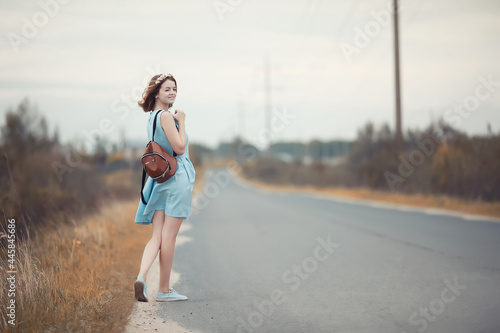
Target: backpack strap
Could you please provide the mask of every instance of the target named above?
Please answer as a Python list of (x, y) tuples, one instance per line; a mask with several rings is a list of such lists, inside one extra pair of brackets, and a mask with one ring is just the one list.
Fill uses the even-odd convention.
[(144, 205), (147, 205), (147, 202), (146, 202), (144, 197), (143, 190), (145, 184), (146, 176), (146, 172), (144, 166), (143, 168), (142, 180), (141, 195), (141, 199)]

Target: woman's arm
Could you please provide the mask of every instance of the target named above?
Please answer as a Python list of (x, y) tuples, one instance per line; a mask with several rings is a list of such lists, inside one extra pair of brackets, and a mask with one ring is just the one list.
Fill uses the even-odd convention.
[[(178, 132), (175, 125), (174, 116), (169, 112), (162, 112), (160, 120), (161, 122), (161, 126), (170, 144), (175, 152), (179, 155), (184, 154), (186, 145), (185, 128), (185, 117), (176, 117), (179, 124), (179, 128)], [(179, 113), (184, 111), (176, 110)]]

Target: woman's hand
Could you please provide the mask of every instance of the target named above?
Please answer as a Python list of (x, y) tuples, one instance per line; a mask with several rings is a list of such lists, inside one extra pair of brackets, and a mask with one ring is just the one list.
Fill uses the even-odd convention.
[(181, 110), (176, 109), (174, 113), (173, 112), (173, 116), (177, 121), (181, 122), (184, 122), (186, 117), (185, 113)]

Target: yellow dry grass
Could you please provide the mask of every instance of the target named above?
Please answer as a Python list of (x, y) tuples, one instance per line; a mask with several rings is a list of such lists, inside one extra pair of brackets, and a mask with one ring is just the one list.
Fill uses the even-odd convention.
[[(105, 331), (112, 332), (121, 331), (126, 317), (133, 305), (133, 294), (130, 286), (134, 278), (132, 262), (138, 263), (141, 253), (131, 250), (143, 245), (148, 235), (146, 228), (140, 228), (133, 225), (133, 219), (137, 205), (137, 200), (130, 202), (111, 203), (104, 205), (100, 212), (86, 217), (77, 222), (75, 226), (61, 226), (56, 230), (44, 230), (36, 237), (28, 242), (18, 243), (16, 269), (16, 326), (7, 325), (8, 331), (53, 332), (88, 332)], [(4, 328), (6, 323), (2, 317)]]
[[(127, 323), (128, 317), (134, 305), (133, 285), (139, 268), (142, 252), (151, 232), (151, 227), (138, 225), (133, 222), (139, 198), (133, 200), (106, 202), (98, 213), (87, 216), (79, 220), (64, 224), (54, 229), (44, 228), (29, 242), (16, 243), (16, 326), (8, 325), (6, 316), (7, 292), (7, 269), (5, 252), (1, 254), (2, 262), (0, 273), (0, 295), (2, 315), (0, 323), (2, 331), (9, 332), (122, 332)], [(195, 185), (195, 193), (200, 190), (203, 182), (203, 168), (197, 168), (197, 179)]]

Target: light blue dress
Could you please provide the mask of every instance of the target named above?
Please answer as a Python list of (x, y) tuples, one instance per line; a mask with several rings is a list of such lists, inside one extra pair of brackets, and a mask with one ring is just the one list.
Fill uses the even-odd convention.
[[(139, 198), (139, 203), (135, 219), (135, 223), (146, 225), (152, 223), (152, 219), (153, 215), (156, 210), (164, 210), (165, 215), (176, 217), (182, 217), (185, 219), (190, 215), (194, 183), (195, 181), (195, 169), (189, 158), (188, 143), (188, 136), (186, 132), (186, 146), (184, 154), (176, 156), (177, 160), (177, 168), (175, 174), (166, 181), (162, 183), (158, 183), (149, 176), (143, 190), (146, 206)], [(160, 118), (162, 116), (158, 114), (154, 141), (158, 143), (167, 151), (173, 155), (173, 149), (168, 140), (161, 126)], [(147, 128), (148, 139), (152, 140), (153, 123), (156, 113), (166, 111), (164, 110), (157, 110), (150, 113)], [(175, 124), (178, 129), (179, 126), (177, 120), (174, 118)]]

